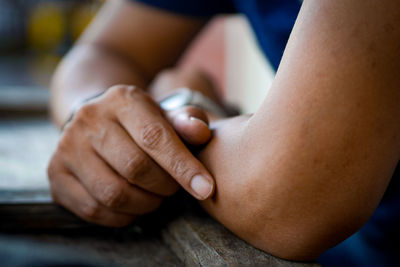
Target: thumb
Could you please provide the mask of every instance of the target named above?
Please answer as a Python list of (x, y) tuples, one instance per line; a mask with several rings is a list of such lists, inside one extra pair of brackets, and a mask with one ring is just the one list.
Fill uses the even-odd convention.
[(175, 110), (166, 112), (167, 119), (178, 134), (185, 142), (191, 145), (202, 145), (206, 143), (210, 140), (211, 136), (211, 130), (209, 129), (207, 116), (205, 112), (198, 108), (194, 106), (188, 106)]

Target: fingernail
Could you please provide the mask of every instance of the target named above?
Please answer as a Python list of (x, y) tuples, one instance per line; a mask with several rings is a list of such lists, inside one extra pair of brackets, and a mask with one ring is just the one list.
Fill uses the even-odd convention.
[(200, 198), (202, 200), (207, 198), (211, 194), (213, 190), (213, 186), (204, 176), (200, 175), (197, 175), (192, 178), (190, 186)]
[(202, 120), (195, 117), (190, 116), (190, 118), (189, 116), (190, 121), (197, 121), (203, 124), (208, 127), (207, 123)]

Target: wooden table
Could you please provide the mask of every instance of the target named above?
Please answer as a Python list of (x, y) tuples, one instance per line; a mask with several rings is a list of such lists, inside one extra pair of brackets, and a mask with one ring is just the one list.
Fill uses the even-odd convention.
[(16, 119), (0, 119), (0, 232), (23, 238), (54, 244), (62, 245), (81, 253), (88, 253), (122, 266), (311, 266), (318, 265), (310, 263), (298, 263), (282, 260), (256, 249), (235, 236), (200, 209), (196, 202), (185, 193), (181, 192), (165, 202), (157, 212), (143, 217), (132, 225), (122, 229), (104, 228), (85, 223), (67, 211), (51, 202), (45, 170), (49, 157), (57, 142), (58, 131), (44, 118)]

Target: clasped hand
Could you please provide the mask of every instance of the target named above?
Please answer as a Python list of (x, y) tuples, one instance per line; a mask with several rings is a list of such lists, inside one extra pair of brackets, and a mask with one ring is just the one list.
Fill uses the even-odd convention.
[(164, 198), (172, 195), (181, 187), (200, 200), (210, 198), (214, 191), (214, 182), (208, 171), (189, 151), (183, 141), (192, 145), (199, 145), (208, 142), (211, 136), (206, 114), (195, 106), (167, 112), (163, 110), (142, 90), (133, 86), (119, 85), (111, 88), (102, 95), (90, 101), (81, 107), (65, 127), (57, 148), (49, 164), (48, 171), (53, 199), (87, 221), (107, 226), (119, 227), (127, 225), (138, 216), (155, 210), (161, 203)]

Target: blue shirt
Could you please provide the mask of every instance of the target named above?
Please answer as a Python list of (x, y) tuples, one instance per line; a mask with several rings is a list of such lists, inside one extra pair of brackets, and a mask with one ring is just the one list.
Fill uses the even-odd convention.
[[(251, 24), (260, 45), (273, 67), (278, 68), (282, 55), (301, 5), (299, 0), (193, 0), (189, 1), (179, 0), (138, 0), (138, 1), (180, 14), (201, 17), (209, 17), (217, 14), (238, 12), (246, 15)], [(380, 204), (373, 215), (363, 228), (335, 247), (329, 250), (320, 257), (318, 261), (324, 266), (400, 266), (400, 229), (400, 167), (399, 165)]]

